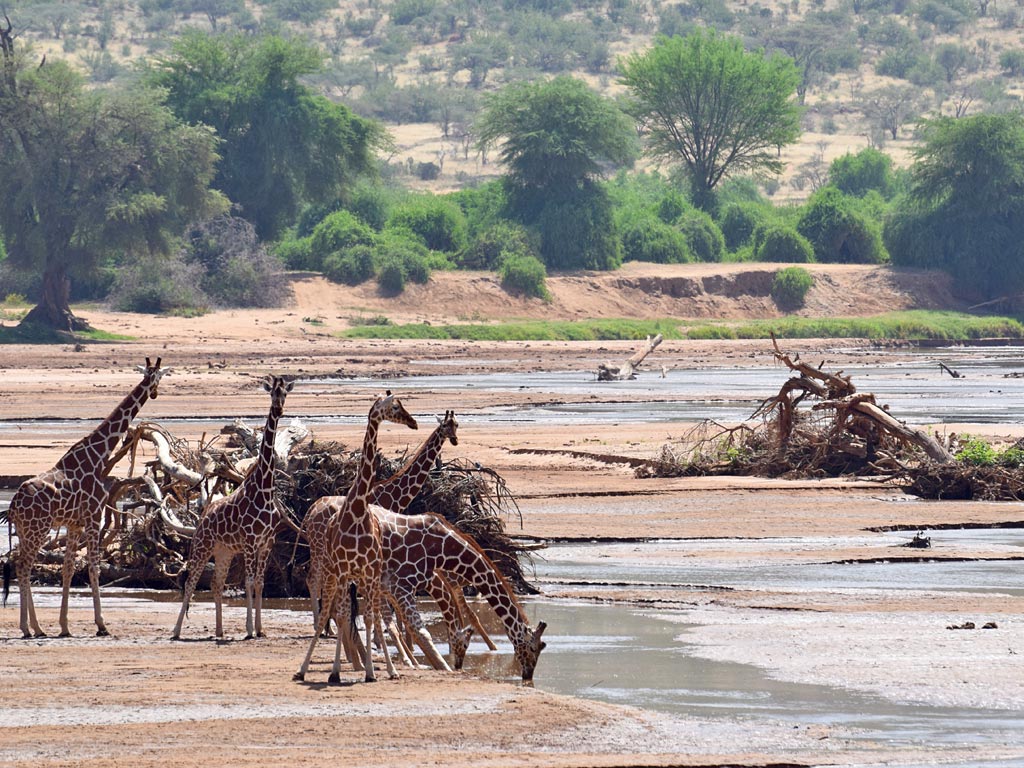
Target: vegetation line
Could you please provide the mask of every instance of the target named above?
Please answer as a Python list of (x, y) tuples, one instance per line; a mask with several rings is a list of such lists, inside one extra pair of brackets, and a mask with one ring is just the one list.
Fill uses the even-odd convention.
[(480, 340), (485, 341), (583, 341), (630, 340), (660, 333), (667, 339), (766, 339), (773, 333), (780, 338), (934, 339), (956, 341), (998, 337), (1024, 339), (1024, 325), (1014, 318), (989, 316), (981, 317), (954, 312), (914, 310), (861, 318), (806, 318), (798, 317), (745, 321), (702, 321), (671, 319), (647, 320), (603, 319), (580, 321), (524, 321), (488, 324), (478, 323), (440, 325), (410, 324), (397, 325), (383, 324), (356, 327), (340, 333), (347, 338)]

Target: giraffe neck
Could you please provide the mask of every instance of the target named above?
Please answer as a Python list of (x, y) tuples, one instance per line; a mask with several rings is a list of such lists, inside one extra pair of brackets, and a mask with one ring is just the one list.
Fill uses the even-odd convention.
[(508, 638), (517, 648), (529, 638), (530, 627), (524, 612), (507, 581), (499, 575), (496, 567), (482, 551), (472, 545), (456, 532), (448, 531), (444, 549), (446, 554), (443, 563), (443, 571), (457, 575), (463, 582), (473, 585), (491, 606), (504, 625)]
[(445, 438), (442, 432), (442, 428), (438, 427), (428, 438), (413, 457), (396, 473), (390, 478), (373, 487), (369, 501), (396, 513), (405, 511), (420, 492), (442, 448)]
[(257, 487), (264, 487), (272, 484), (275, 464), (275, 451), (276, 429), (283, 410), (283, 402), (272, 402), (263, 433), (262, 441), (257, 462), (250, 476)]
[(88, 468), (97, 475), (106, 472), (106, 463), (132, 421), (149, 397), (149, 382), (144, 379), (121, 402), (93, 431), (70, 448), (58, 462), (55, 469)]
[(374, 476), (374, 468), (378, 430), (382, 417), (374, 408), (370, 414), (365, 435), (360, 459), (354, 483), (347, 495), (348, 507), (355, 518), (360, 520), (368, 515), (368, 502)]

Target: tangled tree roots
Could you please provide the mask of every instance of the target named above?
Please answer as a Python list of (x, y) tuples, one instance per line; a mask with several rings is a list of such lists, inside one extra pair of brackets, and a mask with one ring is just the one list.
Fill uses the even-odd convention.
[(949, 445), (892, 417), (887, 407), (877, 405), (873, 394), (858, 393), (849, 375), (829, 373), (783, 353), (773, 337), (775, 359), (794, 372), (777, 394), (764, 400), (748, 422), (730, 427), (708, 420), (686, 434), (679, 445), (663, 447), (660, 458), (636, 470), (638, 476), (655, 477), (712, 474), (737, 474), (776, 477), (813, 477), (851, 475), (884, 476), (904, 485), (909, 492), (933, 498), (1020, 498), (1023, 484), (1018, 470), (964, 466), (955, 459)]

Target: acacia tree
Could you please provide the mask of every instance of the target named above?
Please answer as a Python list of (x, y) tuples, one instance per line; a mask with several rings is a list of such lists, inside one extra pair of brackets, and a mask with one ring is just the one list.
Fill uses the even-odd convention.
[(213, 185), (241, 207), (240, 215), (254, 224), (261, 238), (272, 239), (293, 222), (302, 205), (335, 202), (353, 183), (357, 176), (373, 169), (373, 151), (387, 142), (382, 127), (315, 93), (298, 81), (321, 68), (321, 53), (303, 42), (272, 36), (256, 38), (240, 35), (212, 35), (190, 30), (174, 45), (171, 54), (157, 63), (148, 74), (147, 81), (168, 91), (168, 104), (183, 121), (211, 126), (221, 140), (222, 159)]
[(482, 148), (500, 144), (499, 155), (508, 172), (507, 183), (511, 211), (516, 218), (541, 230), (541, 252), (547, 264), (562, 268), (607, 268), (616, 266), (622, 261), (618, 241), (613, 235), (609, 200), (599, 182), (605, 168), (631, 163), (637, 154), (635, 134), (626, 115), (612, 103), (575, 78), (563, 76), (548, 81), (514, 84), (487, 98), (474, 130)]
[(794, 97), (801, 76), (795, 64), (787, 56), (745, 51), (740, 39), (719, 34), (713, 30), (697, 30), (686, 37), (658, 38), (653, 48), (620, 59), (621, 82), (629, 88), (629, 108), (647, 138), (647, 153), (657, 160), (682, 164), (691, 183), (695, 203), (704, 208), (713, 207), (713, 190), (726, 175), (754, 169), (779, 174), (784, 166), (778, 155), (780, 148), (796, 141), (800, 134), (799, 119), (801, 111)]
[(191, 219), (223, 207), (223, 198), (208, 190), (216, 159), (215, 139), (208, 129), (181, 125), (163, 104), (159, 92), (139, 89), (121, 92), (85, 89), (82, 78), (60, 60), (30, 67), (14, 51), (9, 25), (2, 48), (5, 75), (0, 85), (0, 229), (5, 236), (10, 264), (42, 275), (42, 289), (38, 304), (22, 322), (63, 330), (87, 329), (89, 325), (72, 313), (69, 304), (71, 278), (86, 276), (107, 260), (168, 253), (173, 241)]

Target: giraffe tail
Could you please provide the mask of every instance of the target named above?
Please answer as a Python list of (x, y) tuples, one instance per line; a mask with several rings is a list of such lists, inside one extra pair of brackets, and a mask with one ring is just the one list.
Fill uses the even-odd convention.
[(349, 587), (350, 612), (349, 621), (351, 629), (355, 634), (356, 628), (356, 619), (359, 611), (358, 596), (356, 584), (354, 582), (350, 582)]
[(10, 591), (10, 586), (12, 574), (11, 560), (9, 558), (4, 562), (2, 579), (3, 583), (2, 590), (2, 605), (6, 607)]

